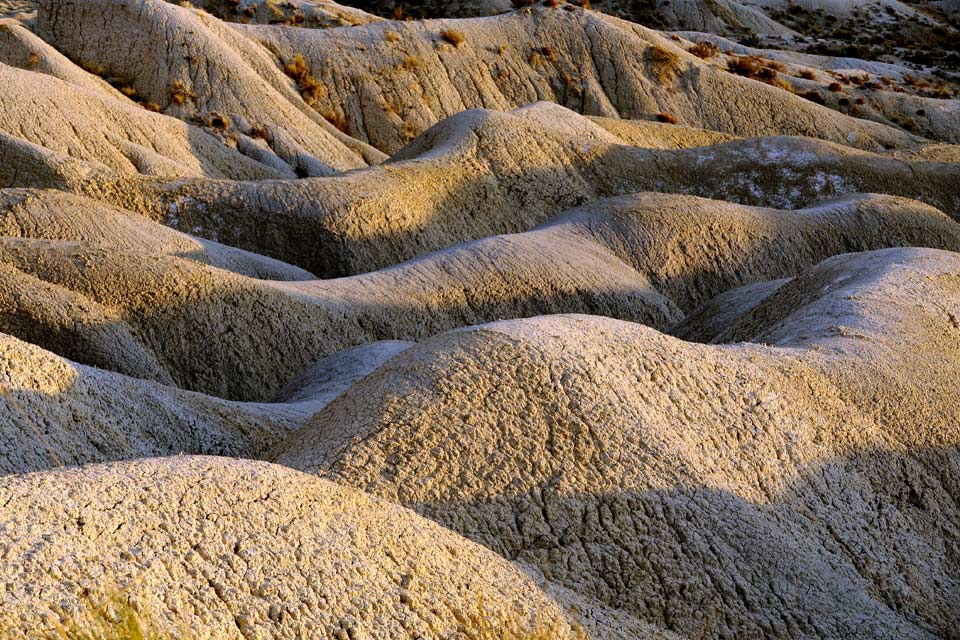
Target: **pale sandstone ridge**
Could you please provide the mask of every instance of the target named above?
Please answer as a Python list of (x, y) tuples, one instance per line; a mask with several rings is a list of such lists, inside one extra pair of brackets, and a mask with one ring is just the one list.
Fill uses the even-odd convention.
[[(377, 22), (383, 19), (351, 6), (347, 6), (328, 0), (198, 0), (190, 3), (196, 7), (204, 9), (222, 20), (233, 22), (265, 24), (286, 24), (306, 28), (332, 28)], [(175, 4), (181, 4), (173, 0), (166, 0)]]
[(150, 112), (125, 99), (121, 100), (100, 89), (73, 84), (40, 72), (16, 68), (0, 63), (0, 86), (17, 88), (0, 93), (0, 131), (72, 157), (108, 166), (118, 172), (169, 177), (196, 176), (236, 179), (255, 179), (276, 178), (283, 175), (228, 148), (217, 139), (199, 128), (169, 117)]
[(733, 323), (729, 339), (769, 343), (708, 346), (682, 342), (645, 327), (604, 318), (568, 315), (509, 321), (449, 332), (403, 352), (329, 405), (278, 450), (274, 459), (411, 507), (518, 562), (536, 567), (548, 580), (687, 637), (759, 636), (788, 637), (933, 638), (951, 634), (957, 625), (960, 568), (954, 548), (960, 525), (957, 502), (960, 407), (956, 401), (960, 337), (960, 256), (915, 248), (836, 256), (801, 274)]
[[(764, 83), (733, 75), (704, 62), (658, 32), (608, 16), (566, 5), (562, 9), (539, 7), (492, 18), (454, 21), (378, 22), (345, 29), (307, 29), (283, 25), (230, 25), (208, 15), (157, 0), (41, 0), (37, 29), (42, 38), (77, 60), (103, 68), (108, 74), (128, 79), (139, 95), (160, 105), (167, 113), (208, 123), (217, 114), (231, 118), (226, 129), (237, 137), (239, 147), (253, 155), (276, 154), (302, 175), (319, 175), (330, 169), (347, 169), (384, 158), (359, 140), (392, 154), (428, 127), (467, 108), (511, 109), (544, 99), (588, 115), (649, 119), (665, 111), (688, 125), (744, 136), (773, 135), (788, 132), (873, 150), (916, 146), (919, 139), (899, 129), (853, 118)], [(308, 72), (320, 85), (305, 103), (295, 83), (280, 70), (301, 54)], [(267, 131), (267, 144), (252, 138), (255, 125)], [(450, 43), (442, 33), (458, 33), (464, 40)], [(339, 124), (352, 138), (335, 129), (325, 118)]]
[[(720, 33), (752, 33), (790, 38), (797, 35), (793, 30), (779, 23), (748, 2), (742, 2), (735, 0), (654, 0), (656, 14), (666, 27), (674, 29), (679, 28)], [(610, 11), (627, 19), (637, 19), (630, 10), (629, 3), (618, 0), (601, 0), (596, 7), (601, 10)]]
[(858, 192), (886, 193), (920, 199), (955, 217), (960, 216), (960, 176), (958, 146), (928, 144), (910, 153), (876, 154), (800, 137), (774, 137), (740, 140), (732, 136), (659, 123), (584, 117), (557, 105), (541, 103), (506, 113), (476, 110), (460, 113), (431, 128), (383, 166), (318, 179), (250, 182), (211, 180), (173, 180), (115, 175), (98, 166), (73, 161), (0, 134), (0, 156), (9, 160), (0, 166), (0, 185), (47, 187), (70, 190), (138, 212), (190, 234), (239, 247), (298, 265), (324, 278), (366, 272), (454, 244), (495, 234), (525, 231), (564, 210), (599, 198), (639, 191), (675, 192), (776, 208), (798, 208), (823, 199)]
[[(803, 53), (788, 50), (764, 49), (745, 46), (711, 33), (682, 32), (678, 34), (694, 43), (714, 43), (723, 54), (710, 58), (710, 64), (722, 69), (740, 57), (757, 58), (765, 64), (777, 65), (776, 79), (800, 95), (814, 98), (827, 107), (854, 117), (893, 126), (909, 127), (914, 133), (932, 139), (955, 144), (960, 141), (960, 117), (956, 89), (944, 84), (940, 85), (943, 95), (923, 95), (935, 87), (935, 78), (926, 78), (916, 70), (900, 64)], [(681, 41), (688, 47), (694, 46)]]
[(0, 0), (0, 18), (5, 19), (12, 19), (25, 24), (31, 23), (36, 18), (36, 7), (33, 0)]
[[(660, 28), (685, 29), (723, 33), (757, 33), (787, 37), (796, 35), (793, 31), (772, 19), (758, 9), (746, 3), (733, 0), (649, 0), (643, 1), (629, 0), (593, 0), (588, 4), (596, 10), (649, 26)], [(382, 12), (389, 8), (400, 7), (406, 12), (415, 16), (422, 13), (430, 17), (455, 18), (489, 16), (507, 12), (515, 8), (511, 0), (413, 0), (401, 3), (396, 0), (356, 0), (355, 4)], [(582, 5), (582, 1), (574, 0), (571, 4)]]
[[(317, 359), (374, 340), (420, 340), (449, 329), (503, 318), (574, 312), (622, 318), (666, 330), (694, 308), (727, 289), (759, 281), (791, 276), (827, 257), (849, 251), (915, 245), (960, 250), (960, 226), (940, 212), (918, 202), (885, 196), (857, 196), (797, 211), (752, 208), (686, 196), (642, 194), (587, 205), (528, 233), (496, 236), (453, 247), (379, 271), (333, 280), (302, 279), (292, 267), (255, 261), (247, 254), (210, 243), (183, 251), (187, 238), (148, 221), (71, 196), (13, 191), (0, 211), (0, 267), (0, 330), (81, 362), (235, 400), (266, 401)], [(42, 232), (54, 214), (62, 219), (59, 234)], [(143, 351), (155, 365), (144, 369)], [(257, 272), (282, 281), (249, 277)]]
[[(391, 154), (428, 127), (465, 109), (482, 108), (506, 110), (547, 99), (586, 115), (649, 119), (664, 111), (687, 125), (743, 136), (774, 135), (788, 132), (871, 150), (916, 146), (918, 139), (901, 130), (846, 116), (764, 83), (736, 76), (705, 63), (660, 33), (616, 18), (566, 5), (562, 8), (537, 7), (490, 18), (369, 24), (348, 29), (312, 30), (280, 26), (234, 25), (241, 34), (265, 44), (283, 60), (302, 53), (327, 91), (313, 106), (321, 112), (331, 111), (344, 117), (351, 134)], [(461, 32), (464, 40), (455, 46), (443, 37), (444, 30)]]
[[(895, 0), (594, 0), (588, 4), (594, 9), (654, 28), (676, 30), (693, 30), (737, 36), (758, 35), (792, 46), (801, 46), (803, 34), (813, 39), (840, 35), (807, 28), (801, 34), (789, 26), (798, 16), (815, 17), (814, 26), (832, 26), (828, 31), (844, 27), (866, 27), (864, 31), (883, 34), (885, 29), (895, 29), (899, 22), (907, 20), (911, 26), (942, 27), (947, 25), (932, 10), (939, 9), (955, 19), (960, 7), (956, 0), (917, 0), (910, 2)], [(410, 0), (404, 3), (397, 0), (353, 0), (355, 5), (387, 15), (390, 10), (399, 8), (403, 13), (417, 17), (453, 18), (494, 15), (512, 10), (515, 6), (511, 0)], [(571, 4), (583, 5), (583, 0), (571, 0)]]
[(100, 597), (104, 589), (133, 582), (128, 598), (164, 632), (203, 639), (294, 638), (313, 636), (392, 640), (463, 637), (481, 605), (495, 627), (510, 619), (519, 631), (540, 628), (559, 640), (575, 637), (564, 613), (513, 565), (493, 553), (402, 508), (291, 470), (259, 462), (197, 457), (178, 457), (7, 477), (0, 482), (0, 528), (3, 532), (5, 561), (0, 569), (4, 607), (0, 608), (0, 636), (7, 638), (42, 637), (53, 632), (58, 604), (74, 611), (86, 589)]
[(460, 112), (430, 129), (383, 165), (324, 179), (272, 182), (181, 181), (132, 189), (142, 197), (130, 200), (129, 190), (110, 198), (188, 232), (268, 255), (303, 267), (323, 278), (366, 272), (458, 243), (496, 234), (524, 231), (565, 210), (599, 198), (641, 191), (684, 193), (766, 207), (798, 208), (823, 199), (858, 192), (886, 193), (920, 199), (954, 217), (960, 216), (960, 164), (935, 161), (941, 147), (931, 150), (932, 159), (874, 154), (831, 143), (797, 137), (774, 137), (725, 141), (705, 132), (661, 124), (594, 121), (550, 103), (540, 103), (508, 113), (483, 110)]
[(44, 73), (58, 78), (66, 82), (92, 90), (101, 92), (119, 99), (123, 95), (104, 80), (83, 70), (17, 21), (10, 19), (0, 19), (0, 62), (10, 66)]
[[(283, 74), (269, 50), (240, 35), (210, 15), (157, 0), (104, 0), (95, 2), (39, 1), (38, 33), (45, 40), (78, 61), (103, 68), (105, 74), (126, 79), (139, 96), (160, 106), (165, 112), (235, 136), (238, 150), (263, 163), (284, 167), (290, 175), (326, 175), (384, 159), (382, 154), (338, 131), (304, 103), (292, 81)], [(255, 126), (263, 132), (255, 135)]]
[[(0, 383), (6, 392), (0, 400), (0, 434), (6, 444), (0, 454), (0, 474), (11, 474), (68, 465), (191, 452), (208, 454), (254, 457), (302, 425), (322, 403), (302, 404), (248, 405), (226, 401), (77, 364), (9, 336), (0, 334)], [(88, 330), (103, 342), (111, 342), (115, 350), (125, 350), (131, 362), (140, 362), (140, 370), (131, 372), (144, 377), (154, 376), (163, 380), (164, 375), (150, 353), (140, 348), (121, 326), (104, 325)], [(70, 336), (72, 350), (84, 349), (86, 335)]]

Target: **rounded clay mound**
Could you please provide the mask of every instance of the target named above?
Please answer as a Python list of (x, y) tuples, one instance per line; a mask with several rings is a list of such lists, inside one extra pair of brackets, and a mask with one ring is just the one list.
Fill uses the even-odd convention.
[(3, 637), (40, 637), (55, 631), (57, 617), (82, 619), (84, 597), (109, 597), (111, 588), (126, 588), (122, 596), (160, 632), (208, 638), (302, 638), (304, 633), (389, 640), (401, 638), (448, 638), (475, 632), (482, 623), (550, 634), (551, 639), (575, 637), (561, 610), (515, 567), (493, 553), (402, 508), (291, 470), (259, 462), (197, 457), (178, 457), (112, 464), (5, 478), (0, 489), (0, 517), (6, 560), (0, 569), (6, 588), (0, 623)]
[(502, 322), (447, 333), (403, 352), (329, 405), (274, 453), (276, 462), (317, 473), (411, 507), (518, 562), (533, 566), (552, 582), (685, 636), (718, 635), (933, 637), (955, 627), (958, 566), (949, 541), (960, 525), (956, 501), (960, 412), (954, 398), (959, 348), (955, 317), (960, 310), (957, 254), (915, 248), (835, 256), (784, 285), (738, 320), (733, 338), (774, 344), (709, 346), (683, 342), (640, 326), (604, 318), (560, 316)]

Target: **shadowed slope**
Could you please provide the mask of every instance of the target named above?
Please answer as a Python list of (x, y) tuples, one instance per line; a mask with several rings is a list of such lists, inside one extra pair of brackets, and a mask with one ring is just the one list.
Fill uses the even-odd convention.
[(777, 349), (746, 344), (716, 347), (685, 343), (643, 327), (603, 318), (563, 316), (504, 322), (446, 333), (400, 354), (328, 406), (275, 453), (277, 462), (315, 472), (412, 507), (510, 558), (536, 566), (550, 580), (686, 636), (758, 635), (784, 637), (934, 637), (956, 627), (957, 561), (953, 542), (960, 528), (956, 501), (960, 413), (956, 398), (960, 344), (954, 318), (960, 311), (960, 258), (954, 253), (904, 249), (836, 256), (784, 285), (748, 318), (736, 338), (775, 342)]
[[(499, 319), (570, 311), (611, 316), (666, 329), (682, 319), (682, 314), (726, 289), (761, 280), (790, 276), (828, 256), (847, 251), (907, 245), (960, 249), (960, 226), (936, 210), (913, 201), (880, 196), (861, 196), (797, 212), (750, 208), (688, 197), (642, 194), (590, 205), (529, 233), (493, 237), (449, 248), (378, 272), (332, 280), (263, 281), (225, 271), (170, 252), (156, 239), (132, 252), (129, 231), (120, 223), (91, 234), (80, 216), (72, 234), (66, 227), (56, 240), (7, 237), (0, 240), (0, 262), (6, 267), (4, 304), (15, 312), (0, 318), (2, 329), (88, 363), (136, 375), (142, 360), (129, 354), (146, 347), (169, 379), (156, 372), (146, 377), (174, 381), (182, 387), (235, 399), (264, 401), (317, 358), (371, 340), (418, 340), (456, 327)], [(10, 212), (23, 236), (50, 214), (47, 195), (17, 206)], [(199, 257), (227, 267), (229, 258), (249, 261), (245, 255), (210, 245)], [(101, 343), (100, 324), (122, 327), (132, 345), (119, 350), (113, 338)], [(68, 336), (84, 335), (92, 347), (80, 349), (57, 337), (66, 330)], [(81, 215), (80, 203), (67, 201), (64, 215)], [(149, 233), (151, 223), (143, 220), (141, 233)], [(80, 302), (83, 314), (68, 311)], [(179, 243), (186, 239), (166, 231)], [(96, 220), (96, 208), (86, 213)]]
[[(311, 411), (298, 405), (242, 405), (69, 362), (35, 346), (0, 333), (0, 382), (5, 392), (0, 399), (0, 432), (6, 444), (0, 454), (0, 474), (20, 473), (59, 466), (189, 452), (237, 456), (254, 456), (303, 424)], [(103, 333), (119, 330), (103, 325)], [(140, 357), (149, 362), (151, 355), (141, 353)]]
[[(0, 436), (7, 444), (0, 454), (0, 476), (70, 465), (84, 465), (99, 462), (188, 453), (258, 458), (304, 424), (311, 416), (411, 343), (372, 342), (320, 359), (288, 385), (269, 403), (244, 403), (232, 402), (71, 362), (31, 344), (0, 333)], [(122, 323), (95, 325), (89, 332), (112, 338), (115, 351), (119, 342), (136, 340), (124, 335)], [(151, 354), (142, 349), (130, 355), (130, 362), (140, 365), (139, 378), (149, 378), (148, 366), (159, 367)], [(64, 341), (70, 351), (84, 349), (83, 334)], [(51, 342), (49, 333), (37, 342)], [(156, 375), (164, 382), (165, 370)]]
[[(826, 198), (857, 192), (888, 193), (921, 199), (953, 216), (960, 216), (960, 164), (895, 159), (809, 139), (784, 137), (737, 140), (706, 147), (653, 149), (628, 146), (603, 127), (554, 105), (540, 104), (510, 113), (471, 110), (452, 117), (428, 131), (383, 166), (328, 179), (254, 184), (204, 181), (166, 186), (152, 197), (183, 230), (293, 262), (325, 278), (368, 271), (460, 242), (500, 233), (524, 231), (561, 211), (603, 197), (639, 191), (686, 193), (753, 205), (793, 209)], [(675, 131), (668, 128), (658, 142)]]
[(877, 192), (918, 198), (954, 216), (960, 215), (960, 176), (957, 163), (934, 161), (939, 157), (955, 157), (954, 146), (930, 145), (898, 157), (873, 154), (819, 141), (788, 137), (730, 140), (727, 136), (662, 124), (588, 119), (555, 105), (542, 103), (512, 112), (468, 111), (448, 119), (425, 133), (385, 165), (329, 178), (292, 181), (236, 182), (206, 180), (172, 181), (114, 176), (99, 167), (68, 161), (43, 149), (0, 136), (0, 153), (10, 158), (10, 165), (0, 165), (0, 184), (64, 188), (138, 212), (186, 232), (294, 263), (324, 278), (369, 271), (467, 240), (528, 230), (561, 211), (603, 197), (639, 191), (679, 192), (761, 206), (796, 208), (823, 199), (858, 192)]

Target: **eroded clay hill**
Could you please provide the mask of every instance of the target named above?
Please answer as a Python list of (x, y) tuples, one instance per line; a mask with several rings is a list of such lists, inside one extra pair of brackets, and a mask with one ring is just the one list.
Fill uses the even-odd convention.
[(336, 3), (319, 0), (0, 0), (0, 638), (46, 638), (78, 629), (113, 640), (128, 614), (166, 638), (492, 639), (951, 638), (960, 623), (960, 431), (960, 108), (950, 66), (950, 3), (733, 1), (575, 2)]
[[(571, 0), (574, 5), (583, 6), (657, 29), (706, 32), (773, 44), (783, 48), (871, 59), (897, 60), (918, 68), (933, 65), (943, 65), (954, 72), (958, 70), (957, 41), (960, 7), (955, 0), (855, 0), (592, 0)], [(497, 15), (519, 7), (536, 5), (535, 0), (408, 0), (351, 0), (351, 4), (387, 17), (456, 18)]]
[[(829, 256), (844, 252), (898, 246), (923, 246), (960, 251), (960, 225), (937, 210), (917, 202), (885, 196), (859, 196), (796, 211), (751, 208), (691, 197), (644, 194), (597, 202), (565, 214), (530, 232), (492, 237), (439, 251), (389, 268), (347, 278), (315, 281), (300, 270), (213, 243), (202, 244), (138, 217), (55, 192), (4, 192), (6, 236), (0, 240), (0, 291), (5, 309), (0, 319), (1, 330), (82, 363), (232, 399), (266, 402), (290, 379), (317, 359), (372, 340), (419, 340), (448, 329), (508, 317), (524, 317), (563, 312), (587, 313), (637, 321), (664, 331), (684, 318), (684, 314), (725, 290), (750, 283), (791, 276)], [(49, 233), (51, 211), (57, 211), (59, 234)]]
[[(40, 5), (37, 33), (81, 65), (105, 77), (113, 78), (146, 106), (204, 126), (222, 135), (237, 131), (229, 141), (232, 146), (264, 163), (285, 166), (290, 175), (323, 175), (360, 166), (384, 156), (338, 131), (305, 103), (268, 51), (207, 14), (160, 1), (148, 2), (122, 0), (112, 3), (80, 3), (73, 6), (57, 1)], [(88, 38), (93, 21), (102, 38)]]
[(483, 623), (520, 629), (539, 628), (551, 638), (575, 638), (564, 613), (519, 570), (494, 553), (400, 507), (288, 469), (258, 462), (196, 457), (175, 457), (8, 478), (0, 490), (0, 518), (5, 531), (3, 575), (8, 588), (0, 617), (3, 638), (43, 637), (56, 631), (55, 621), (63, 610), (81, 610), (88, 590), (102, 597), (103, 589), (139, 578), (128, 595), (159, 630), (176, 638), (186, 632), (205, 638), (302, 637), (298, 629), (335, 637), (366, 637), (386, 640), (401, 637), (444, 638), (481, 629)]
[(900, 637), (948, 636), (956, 624), (957, 560), (952, 550), (960, 519), (953, 497), (960, 486), (955, 464), (960, 436), (955, 388), (960, 302), (957, 254), (910, 249), (838, 256), (782, 285), (732, 323), (725, 339), (770, 344), (710, 346), (682, 342), (643, 327), (595, 317), (561, 316), (498, 323), (447, 333), (402, 353), (331, 404), (277, 451), (274, 459), (409, 506), (516, 561), (536, 567), (549, 580), (689, 637), (734, 635)]
[(911, 152), (879, 154), (795, 136), (746, 139), (659, 123), (585, 118), (553, 104), (541, 103), (512, 112), (468, 111), (439, 123), (382, 166), (322, 179), (274, 181), (173, 180), (120, 176), (63, 158), (14, 140), (0, 140), (0, 146), (11, 158), (6, 177), (0, 171), (0, 184), (67, 189), (138, 212), (186, 232), (294, 263), (323, 278), (366, 272), (454, 244), (495, 234), (525, 231), (564, 210), (599, 198), (645, 191), (685, 193), (767, 207), (796, 208), (853, 192), (879, 192), (917, 198), (953, 216), (960, 215), (956, 146), (926, 143)]
[[(284, 25), (227, 25), (208, 15), (157, 0), (118, 0), (89, 3), (41, 0), (37, 32), (59, 50), (107, 75), (126, 79), (137, 95), (177, 117), (206, 120), (241, 137), (265, 130), (267, 143), (287, 158), (301, 147), (334, 168), (347, 168), (360, 162), (333, 153), (331, 136), (337, 133), (325, 117), (355, 138), (391, 154), (440, 119), (470, 108), (510, 109), (539, 100), (551, 100), (585, 114), (641, 119), (667, 112), (685, 124), (741, 135), (761, 135), (786, 131), (869, 149), (907, 145), (909, 136), (837, 113), (779, 88), (713, 68), (661, 34), (631, 23), (569, 5), (531, 8), (483, 20), (374, 23), (341, 29), (307, 29)], [(92, 31), (105, 34), (100, 38), (84, 37)], [(286, 78), (280, 68), (287, 67), (293, 78)], [(211, 122), (216, 114), (231, 120)], [(304, 137), (315, 130), (315, 141)], [(232, 73), (218, 77), (228, 67)]]

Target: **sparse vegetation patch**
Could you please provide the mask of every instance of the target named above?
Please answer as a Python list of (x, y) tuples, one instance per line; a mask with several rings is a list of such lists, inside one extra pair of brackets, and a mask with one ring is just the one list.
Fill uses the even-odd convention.
[(708, 41), (703, 41), (693, 45), (692, 47), (688, 49), (688, 52), (702, 59), (709, 59), (718, 55), (720, 51), (717, 45)]
[(442, 30), (440, 34), (442, 39), (455, 47), (459, 47), (466, 40), (465, 34), (461, 31), (454, 29), (447, 28)]
[(315, 79), (310, 70), (308, 63), (302, 54), (298, 53), (284, 66), (284, 73), (295, 81), (303, 99), (307, 104), (312, 106), (325, 96), (326, 92), (321, 83)]
[(183, 105), (188, 102), (195, 102), (199, 96), (194, 91), (187, 86), (184, 82), (177, 80), (171, 84), (168, 91), (170, 99), (174, 104)]
[(654, 75), (660, 83), (665, 83), (672, 82), (676, 77), (679, 71), (680, 61), (679, 55), (675, 52), (664, 47), (655, 45), (647, 49), (646, 54), (646, 60)]

